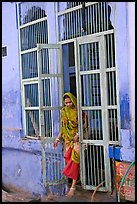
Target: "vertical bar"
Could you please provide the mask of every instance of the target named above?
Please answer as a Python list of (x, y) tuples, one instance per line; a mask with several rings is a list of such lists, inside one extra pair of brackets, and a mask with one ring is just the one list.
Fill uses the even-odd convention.
[(95, 139), (98, 140), (97, 129), (98, 131), (97, 122), (97, 110), (95, 110), (95, 135), (96, 135)]
[(115, 72), (113, 70), (112, 75), (112, 88), (113, 92), (112, 90), (113, 94), (113, 98), (112, 100), (113, 102), (112, 101), (113, 105), (116, 105), (115, 100), (115, 83), (114, 85), (115, 81), (115, 75), (114, 77)]
[(94, 161), (94, 178), (95, 178), (94, 182), (95, 184), (93, 185), (97, 186), (97, 182), (95, 181), (97, 181), (96, 176), (96, 167), (95, 169), (96, 160), (95, 155), (96, 155), (95, 151), (96, 153), (96, 148), (95, 150), (96, 146), (93, 146), (93, 151), (94, 151), (93, 155)]
[(112, 141), (114, 141), (113, 126), (113, 110), (110, 110), (111, 120), (111, 129)]
[(97, 50), (96, 45), (97, 47), (97, 42), (95, 42), (95, 70), (97, 70)]
[(68, 39), (69, 33), (68, 29), (69, 31), (69, 24), (68, 13), (63, 15), (64, 16), (65, 16), (66, 25), (64, 26), (65, 28), (65, 40)]
[(91, 43), (92, 50), (91, 54), (92, 52), (92, 70), (96, 69), (94, 67), (94, 45), (95, 44)]
[(69, 13), (71, 13), (71, 21), (72, 33), (71, 39), (74, 38), (74, 22), (73, 15), (73, 11)]
[(89, 165), (90, 157), (89, 159), (88, 147), (87, 149), (86, 153), (87, 152), (86, 156), (87, 160), (87, 171), (88, 171), (87, 175), (88, 173), (87, 178), (87, 184), (90, 185), (90, 181), (89, 180), (90, 176), (89, 169)]
[(111, 73), (112, 72), (108, 72), (109, 80), (109, 97), (110, 101), (109, 99), (110, 105), (112, 105), (112, 92), (111, 94), (112, 90), (112, 83), (111, 78), (112, 80)]
[(97, 12), (97, 4), (95, 4), (95, 21), (96, 27), (95, 25), (96, 30), (95, 28), (97, 34), (98, 30), (98, 25)]
[(102, 11), (103, 13), (102, 8), (102, 2), (100, 2), (101, 8), (101, 31), (103, 31), (103, 20)]
[[(95, 140), (95, 124), (94, 113), (94, 109), (92, 112), (92, 118), (93, 124), (92, 122), (93, 126), (92, 125), (93, 128), (93, 140)], [(93, 105), (94, 105), (94, 104), (93, 103)]]
[(91, 185), (93, 185), (93, 178), (94, 178), (93, 165), (92, 166), (93, 162), (92, 160), (93, 156), (91, 155), (93, 155), (91, 151), (91, 146), (93, 145), (90, 145), (90, 159), (91, 163), (90, 161), (91, 166), (91, 170), (90, 175), (93, 175), (93, 176), (89, 177), (91, 178)]
[(96, 154), (95, 153), (96, 157), (96, 165), (97, 163), (96, 170), (96, 177), (97, 179), (96, 178), (97, 182), (97, 186), (100, 182), (99, 181), (99, 167), (98, 163), (99, 165), (98, 156), (98, 146), (95, 146)]
[(90, 65), (91, 67), (90, 62), (90, 44), (88, 44), (88, 53), (87, 51), (88, 55), (88, 66), (87, 70), (90, 70)]
[(117, 110), (113, 109), (113, 118), (114, 116), (113, 123), (114, 125), (113, 126), (114, 136), (113, 141), (116, 141), (116, 120), (115, 111)]
[(92, 92), (92, 87), (91, 83), (92, 83), (91, 79), (91, 75), (86, 75), (86, 80), (85, 84), (86, 82), (85, 87), (86, 87), (85, 92), (86, 93), (86, 89), (89, 90), (87, 93), (86, 95), (85, 93), (86, 97), (86, 104), (89, 104), (90, 105), (88, 101), (90, 99), (91, 102), (91, 97), (90, 92)]
[(101, 26), (99, 25), (101, 25), (100, 20), (100, 3), (98, 3), (98, 15), (99, 23), (98, 21), (99, 26), (98, 24), (99, 29), (98, 32), (102, 31), (101, 30)]
[(108, 19), (108, 3), (106, 3), (106, 24), (107, 22), (106, 26), (106, 30), (109, 30)]
[(106, 2), (104, 2), (104, 31), (108, 30), (106, 28), (106, 22), (107, 24), (106, 19)]
[(73, 38), (77, 37), (76, 36), (76, 11), (73, 11), (72, 15), (73, 17), (73, 21), (74, 29)]
[(107, 43), (108, 47), (108, 68), (112, 67), (111, 66), (111, 62), (110, 53), (110, 35), (108, 33), (107, 38), (108, 42), (107, 40), (108, 45)]
[(103, 139), (101, 137), (101, 132), (100, 134), (101, 129), (100, 122), (101, 115), (101, 111), (99, 109), (98, 112), (98, 126), (99, 138), (98, 136), (99, 140)]
[(75, 26), (76, 26), (75, 30), (76, 28), (75, 33), (75, 37), (78, 37), (79, 36), (78, 31), (78, 10), (76, 10), (75, 13)]
[(78, 33), (79, 31), (79, 36), (81, 36), (80, 21), (80, 8), (78, 11), (78, 31), (79, 29)]
[(110, 39), (111, 37), (110, 41), (111, 47), (111, 60), (112, 58), (111, 62), (112, 60), (111, 66), (114, 67), (114, 63), (113, 54), (114, 47), (113, 46), (113, 34), (110, 34)]
[(100, 106), (100, 95), (99, 94), (100, 86), (99, 81), (100, 83), (99, 78), (99, 72), (97, 75), (96, 73), (97, 79), (96, 78), (97, 84), (97, 106)]
[(93, 3), (92, 7), (93, 11), (93, 33), (97, 33), (96, 32), (95, 19), (95, 10), (94, 12), (95, 8), (94, 10), (95, 6)]
[(82, 9), (80, 9), (80, 25), (81, 37), (83, 35), (82, 28)]

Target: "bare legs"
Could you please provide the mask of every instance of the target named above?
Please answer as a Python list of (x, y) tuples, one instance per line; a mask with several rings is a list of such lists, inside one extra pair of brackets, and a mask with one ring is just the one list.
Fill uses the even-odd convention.
[(68, 197), (72, 197), (74, 195), (75, 191), (76, 180), (72, 180), (72, 184), (70, 189), (68, 193), (67, 194)]

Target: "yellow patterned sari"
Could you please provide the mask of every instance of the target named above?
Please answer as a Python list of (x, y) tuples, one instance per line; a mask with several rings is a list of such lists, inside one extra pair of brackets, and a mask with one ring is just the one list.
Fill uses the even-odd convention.
[(71, 158), (75, 163), (79, 163), (80, 161), (80, 156), (78, 151), (76, 151), (74, 147), (75, 145), (73, 141), (74, 136), (78, 133), (78, 116), (77, 107), (77, 103), (76, 99), (74, 95), (68, 92), (64, 94), (65, 97), (65, 95), (69, 96), (73, 104), (73, 107), (69, 107), (65, 106), (62, 108), (61, 115), (61, 134), (65, 142), (65, 146), (66, 152), (71, 146), (72, 150)]

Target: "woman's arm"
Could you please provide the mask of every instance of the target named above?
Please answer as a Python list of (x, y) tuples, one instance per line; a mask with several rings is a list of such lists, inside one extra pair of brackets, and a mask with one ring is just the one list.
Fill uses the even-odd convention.
[(53, 147), (57, 147), (58, 143), (60, 140), (61, 136), (61, 132), (59, 132), (59, 133), (55, 140), (53, 144)]

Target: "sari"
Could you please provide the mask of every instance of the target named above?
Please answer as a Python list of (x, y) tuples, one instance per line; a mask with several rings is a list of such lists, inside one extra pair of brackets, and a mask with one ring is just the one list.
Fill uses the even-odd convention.
[(80, 156), (78, 148), (76, 149), (75, 147), (77, 143), (78, 146), (78, 142), (74, 143), (73, 139), (76, 134), (77, 132), (78, 134), (78, 117), (77, 106), (77, 102), (75, 96), (68, 92), (64, 94), (64, 96), (68, 95), (71, 100), (73, 104), (73, 107), (70, 107), (64, 106), (61, 111), (61, 133), (63, 140), (64, 138), (65, 152), (64, 157), (66, 164), (66, 165), (62, 173), (69, 178), (76, 180), (79, 178), (80, 173), (79, 168), (80, 170)]

